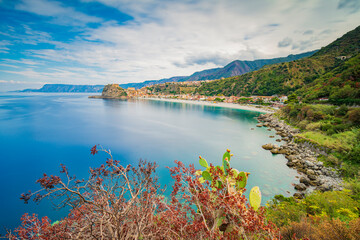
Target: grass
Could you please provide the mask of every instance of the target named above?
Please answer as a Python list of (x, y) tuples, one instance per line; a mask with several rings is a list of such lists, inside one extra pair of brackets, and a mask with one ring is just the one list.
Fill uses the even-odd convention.
[(301, 138), (309, 141), (321, 146), (324, 146), (330, 149), (333, 149), (341, 152), (345, 151), (349, 151), (353, 146), (356, 141), (356, 132), (354, 131), (347, 131), (339, 133), (334, 134), (330, 136), (320, 132), (316, 131), (309, 131), (296, 135)]

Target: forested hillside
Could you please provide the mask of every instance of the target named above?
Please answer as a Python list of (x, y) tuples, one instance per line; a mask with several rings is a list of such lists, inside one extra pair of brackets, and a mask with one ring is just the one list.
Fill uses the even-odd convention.
[[(359, 66), (360, 34), (360, 26), (332, 43), (318, 51), (313, 56), (294, 61), (266, 66), (259, 70), (255, 71), (239, 76), (215, 81), (208, 83), (204, 83), (201, 87), (197, 89), (198, 93), (206, 95), (215, 95), (222, 94), (226, 96), (234, 95), (237, 96), (260, 95), (288, 94), (295, 91), (300, 94), (308, 100), (315, 100), (321, 97), (330, 97), (334, 100), (341, 88), (349, 86), (355, 89), (345, 94), (349, 100), (344, 100), (350, 102), (358, 101), (349, 99), (359, 99)], [(310, 97), (307, 97), (308, 91), (316, 90)], [(324, 87), (330, 82), (333, 82), (330, 87)], [(338, 81), (334, 81), (334, 77), (338, 79)]]

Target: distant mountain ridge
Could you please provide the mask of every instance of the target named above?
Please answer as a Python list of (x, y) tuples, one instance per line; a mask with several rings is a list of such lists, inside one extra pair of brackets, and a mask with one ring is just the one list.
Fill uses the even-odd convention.
[[(228, 64), (222, 68), (218, 68), (208, 69), (201, 71), (196, 72), (189, 76), (178, 76), (157, 80), (149, 80), (139, 83), (135, 83), (119, 84), (120, 87), (125, 88), (133, 87), (137, 89), (144, 87), (167, 82), (180, 82), (191, 81), (212, 80), (237, 76), (253, 71), (257, 70), (261, 68), (266, 65), (287, 62), (292, 61), (313, 55), (317, 50), (308, 52), (294, 55), (290, 55), (286, 57), (275, 58), (271, 59), (261, 59), (252, 61), (248, 61), (236, 60)], [(45, 84), (42, 88), (38, 89), (26, 89), (19, 92), (94, 92), (101, 92), (105, 85), (81, 85), (59, 84)]]
[(237, 76), (259, 69), (266, 65), (272, 64), (292, 61), (311, 56), (319, 50), (315, 50), (308, 52), (294, 55), (290, 55), (286, 57), (275, 58), (271, 59), (261, 59), (252, 61), (248, 61), (236, 60), (228, 64), (222, 68), (214, 68), (196, 72), (189, 76), (180, 76), (174, 77), (158, 80), (151, 80), (139, 83), (120, 84), (120, 87), (125, 88), (131, 87), (140, 88), (147, 86), (168, 82), (178, 82), (191, 81), (212, 80)]
[(71, 92), (76, 93), (83, 92), (83, 93), (90, 92), (88, 93), (102, 92), (104, 85), (79, 85), (61, 84), (45, 84), (42, 88), (38, 89), (26, 89), (19, 92)]

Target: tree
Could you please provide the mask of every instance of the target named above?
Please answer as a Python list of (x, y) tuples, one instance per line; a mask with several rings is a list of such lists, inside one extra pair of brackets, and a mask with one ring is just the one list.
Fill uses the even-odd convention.
[[(25, 214), (22, 219), (22, 225), (15, 230), (15, 234), (9, 233), (8, 238), (13, 239), (146, 239), (213, 239), (254, 238), (258, 239), (273, 238), (277, 231), (272, 224), (267, 222), (264, 216), (264, 208), (252, 207), (246, 203), (246, 199), (242, 194), (245, 189), (238, 191), (231, 191), (233, 188), (230, 179), (235, 179), (243, 182), (245, 178), (241, 176), (228, 165), (222, 171), (212, 165), (208, 166), (212, 179), (218, 181), (203, 181), (199, 176), (195, 175), (196, 171), (193, 165), (186, 167), (180, 162), (176, 161), (176, 166), (169, 169), (172, 176), (175, 181), (170, 202), (164, 201), (163, 191), (157, 183), (157, 178), (153, 176), (156, 168), (156, 164), (140, 161), (136, 167), (130, 165), (123, 167), (119, 161), (113, 159), (110, 151), (94, 146), (91, 150), (91, 154), (96, 154), (99, 150), (108, 153), (110, 157), (98, 168), (90, 169), (90, 177), (86, 180), (80, 180), (70, 176), (67, 168), (62, 165), (61, 172), (65, 178), (45, 175), (37, 181), (41, 187), (38, 192), (22, 194), (21, 199), (27, 203), (32, 197), (36, 202), (51, 196), (60, 200), (59, 207), (67, 205), (71, 206), (71, 212), (66, 218), (51, 224), (50, 220), (46, 217), (40, 220), (34, 215), (30, 216)], [(215, 184), (221, 179), (224, 187)]]
[(288, 100), (284, 102), (287, 104), (292, 103), (298, 103), (299, 102), (296, 94), (294, 93), (288, 96)]

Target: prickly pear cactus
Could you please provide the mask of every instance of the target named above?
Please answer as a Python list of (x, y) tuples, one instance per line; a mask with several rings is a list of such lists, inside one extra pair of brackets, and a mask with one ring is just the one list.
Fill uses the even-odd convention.
[[(227, 151), (223, 154), (222, 163), (220, 166), (209, 166), (208, 162), (203, 158), (199, 155), (199, 164), (206, 170), (199, 170), (194, 173), (199, 177), (198, 179), (200, 183), (204, 183), (207, 181), (211, 182), (211, 186), (213, 197), (216, 198), (216, 191), (225, 189), (228, 195), (242, 194), (245, 190), (249, 173), (241, 171), (231, 168), (230, 162), (232, 155), (228, 148)], [(256, 186), (251, 189), (250, 194), (250, 205), (256, 210), (260, 207), (261, 201), (261, 193), (259, 187)], [(219, 211), (219, 215), (215, 217), (214, 221), (216, 225), (221, 231), (230, 232), (232, 231), (233, 225), (231, 224), (224, 224), (225, 218), (224, 212)], [(226, 227), (223, 229), (224, 225)]]
[(255, 210), (256, 210), (260, 207), (261, 201), (261, 194), (260, 190), (258, 186), (256, 186), (252, 188), (250, 192), (249, 198), (250, 204), (254, 209)]
[(207, 181), (213, 181), (214, 176), (212, 176), (214, 172), (223, 171), (223, 177), (213, 183), (216, 188), (219, 189), (226, 187), (229, 193), (240, 192), (238, 193), (243, 193), (247, 183), (248, 173), (242, 171), (240, 172), (236, 169), (231, 168), (230, 163), (231, 158), (233, 154), (230, 154), (230, 150), (228, 149), (223, 155), (222, 162), (222, 166), (214, 166), (212, 170), (207, 161), (199, 155), (199, 164), (206, 169), (204, 171), (198, 170), (195, 174), (199, 176), (199, 180), (202, 184)]
[(239, 190), (245, 188), (245, 187), (247, 183), (247, 177), (246, 173), (242, 171), (242, 173), (241, 171), (238, 175), (240, 178), (241, 179), (237, 181), (236, 188)]

